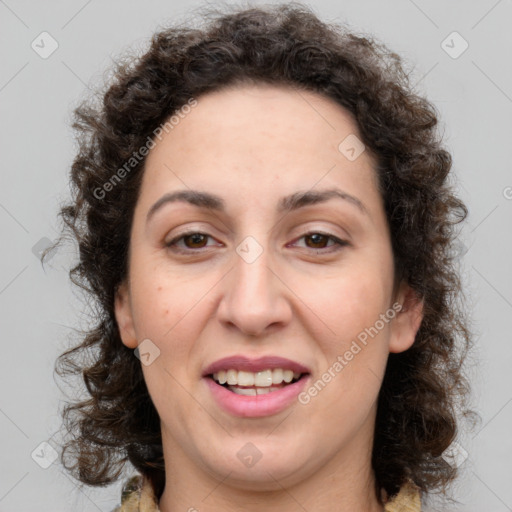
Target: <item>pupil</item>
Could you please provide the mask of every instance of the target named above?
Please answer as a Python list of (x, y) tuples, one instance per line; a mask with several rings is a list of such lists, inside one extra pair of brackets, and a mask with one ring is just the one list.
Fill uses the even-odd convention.
[[(187, 242), (189, 242), (193, 245), (201, 245), (199, 246), (205, 245), (201, 243), (205, 241), (205, 237), (204, 235), (199, 233), (195, 233), (186, 237)], [(187, 243), (187, 246), (191, 244)]]
[(325, 235), (320, 234), (316, 233), (318, 234), (313, 234), (308, 237), (312, 243), (312, 244), (316, 246), (319, 245), (322, 247), (325, 246), (325, 237), (326, 239)]

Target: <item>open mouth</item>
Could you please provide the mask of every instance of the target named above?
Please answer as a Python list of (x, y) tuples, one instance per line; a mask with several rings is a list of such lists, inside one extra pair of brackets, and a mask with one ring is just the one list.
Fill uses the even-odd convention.
[(224, 370), (208, 375), (217, 384), (238, 395), (251, 396), (263, 395), (277, 391), (297, 382), (309, 374), (305, 373), (294, 372), (287, 369), (275, 368), (256, 372), (240, 371), (234, 369)]

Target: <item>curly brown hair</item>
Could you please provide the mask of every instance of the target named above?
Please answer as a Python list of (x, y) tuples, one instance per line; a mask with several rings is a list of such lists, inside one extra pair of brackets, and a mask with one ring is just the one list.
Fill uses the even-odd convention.
[(88, 100), (75, 110), (75, 122), (80, 148), (71, 169), (72, 201), (60, 210), (65, 232), (78, 242), (79, 260), (69, 277), (95, 300), (95, 325), (82, 336), (80, 343), (60, 356), (55, 369), (62, 376), (81, 375), (88, 394), (83, 400), (69, 402), (63, 412), (71, 438), (65, 442), (61, 462), (86, 485), (106, 485), (118, 479), (127, 460), (150, 479), (158, 498), (163, 490), (165, 479), (159, 417), (149, 396), (138, 359), (122, 342), (114, 314), (114, 297), (119, 286), (126, 277), (131, 224), (146, 159), (139, 159), (107, 193), (97, 193), (147, 141), (155, 138), (155, 130), (188, 101), (210, 91), (247, 82), (274, 84), (315, 92), (332, 99), (353, 114), (365, 146), (378, 157), (376, 171), (389, 225), (397, 280), (405, 280), (424, 302), (424, 318), (411, 349), (390, 356), (379, 396), (372, 461), (378, 487), (393, 496), (408, 479), (425, 491), (446, 487), (457, 472), (441, 456), (457, 434), (457, 406), (466, 403), (469, 387), (461, 366), (471, 343), (453, 246), (457, 225), (468, 215), (465, 205), (457, 198), (448, 179), (452, 161), (437, 132), (438, 114), (433, 104), (414, 92), (401, 58), (372, 37), (356, 35), (344, 25), (322, 23), (308, 7), (293, 3), (261, 8), (241, 8), (204, 15), (205, 25), (201, 28), (171, 27), (154, 35), (148, 52), (118, 65), (101, 105)]

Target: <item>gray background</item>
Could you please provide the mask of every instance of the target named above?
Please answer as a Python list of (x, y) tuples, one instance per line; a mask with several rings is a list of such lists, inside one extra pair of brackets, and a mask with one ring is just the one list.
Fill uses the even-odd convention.
[[(150, 35), (166, 23), (182, 20), (191, 7), (205, 4), (151, 0), (136, 2), (85, 0), (32, 2), (20, 0), (0, 0), (0, 78), (1, 152), (0, 223), (2, 246), (0, 257), (0, 306), (2, 342), (0, 401), (0, 511), (110, 511), (120, 497), (120, 484), (101, 490), (79, 489), (52, 458), (51, 446), (56, 446), (61, 394), (53, 375), (54, 360), (67, 344), (72, 327), (85, 324), (87, 318), (65, 271), (74, 259), (72, 246), (57, 253), (45, 272), (34, 253), (58, 235), (57, 207), (67, 196), (67, 174), (75, 149), (70, 125), (71, 111), (89, 88), (99, 84), (107, 67), (128, 49), (144, 49)], [(477, 346), (468, 364), (474, 388), (474, 403), (483, 421), (473, 432), (462, 432), (456, 457), (463, 473), (453, 491), (460, 504), (449, 506), (432, 505), (432, 509), (497, 512), (512, 511), (512, 406), (510, 325), (512, 314), (511, 231), (512, 209), (512, 143), (511, 0), (451, 1), (400, 0), (393, 2), (361, 0), (318, 0), (309, 3), (323, 19), (346, 21), (354, 30), (375, 35), (409, 62), (418, 91), (427, 95), (439, 108), (446, 143), (453, 156), (457, 188), (471, 211), (459, 247)], [(45, 60), (30, 46), (34, 39), (40, 53), (51, 49), (51, 40), (41, 32), (46, 31), (58, 42), (58, 49)], [(451, 32), (456, 31), (470, 46), (459, 56), (465, 42)]]

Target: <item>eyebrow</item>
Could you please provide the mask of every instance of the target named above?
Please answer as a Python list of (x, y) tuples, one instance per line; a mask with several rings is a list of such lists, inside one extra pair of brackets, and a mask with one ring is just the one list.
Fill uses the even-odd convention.
[[(312, 190), (295, 193), (280, 199), (277, 209), (278, 213), (287, 213), (308, 206), (322, 203), (334, 198), (341, 199), (353, 205), (365, 215), (369, 215), (368, 211), (362, 202), (354, 196), (337, 188), (318, 191), (312, 191)], [(221, 212), (225, 212), (225, 202), (221, 197), (207, 192), (192, 190), (182, 190), (165, 194), (151, 206), (147, 214), (146, 221), (147, 223), (153, 215), (166, 204), (176, 202), (186, 202), (192, 205), (209, 209)]]

